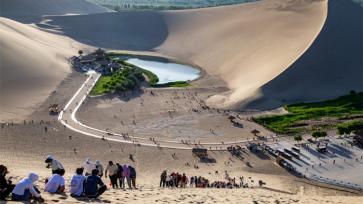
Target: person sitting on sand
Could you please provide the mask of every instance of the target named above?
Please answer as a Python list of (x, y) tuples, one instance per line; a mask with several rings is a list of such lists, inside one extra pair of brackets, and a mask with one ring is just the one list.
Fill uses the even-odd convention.
[(92, 170), (96, 169), (96, 165), (95, 164), (91, 162), (90, 158), (86, 158), (85, 162), (82, 164), (83, 170), (84, 168), (85, 176), (93, 175), (92, 174)]
[(83, 174), (84, 169), (82, 168), (77, 168), (76, 170), (76, 174), (72, 176), (71, 181), (70, 190), (71, 196), (76, 197), (81, 197), (83, 193), (84, 187), (84, 182), (86, 178)]
[(3, 165), (0, 165), (0, 200), (4, 200), (9, 196), (13, 189), (14, 189), (15, 185), (12, 184), (11, 177), (7, 180), (5, 175), (9, 173), (7, 167)]
[(107, 190), (107, 186), (103, 183), (101, 179), (98, 175), (99, 173), (97, 169), (93, 169), (95, 170), (92, 170), (92, 175), (88, 176), (85, 180), (84, 185), (84, 195), (89, 198), (96, 198), (102, 194)]
[(63, 166), (58, 160), (54, 159), (52, 155), (48, 155), (45, 161), (46, 164), (47, 162), (47, 166), (45, 167), (53, 169), (52, 170), (52, 174), (53, 174), (58, 170), (62, 170), (60, 169), (64, 170), (64, 167)]
[(65, 188), (65, 180), (63, 176), (64, 176), (65, 171), (61, 169), (57, 170), (56, 171), (51, 177), (50, 177), (48, 182), (46, 183), (45, 188), (45, 192), (53, 193), (57, 193), (60, 194), (64, 192)]
[(113, 188), (118, 188), (117, 179), (117, 173), (118, 169), (117, 165), (112, 162), (114, 161), (109, 161), (109, 163), (106, 168), (105, 174), (106, 178), (108, 173), (110, 180), (110, 181)]
[(12, 192), (12, 200), (15, 201), (29, 201), (32, 199), (36, 201), (42, 202), (44, 201), (40, 194), (40, 192), (34, 185), (34, 184), (39, 178), (39, 176), (38, 175), (34, 173), (30, 173), (28, 177), (21, 180), (16, 184)]

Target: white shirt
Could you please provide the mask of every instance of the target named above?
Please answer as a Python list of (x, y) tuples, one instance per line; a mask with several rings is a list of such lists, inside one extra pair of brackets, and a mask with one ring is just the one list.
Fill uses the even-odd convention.
[(87, 175), (87, 174), (91, 175), (92, 174), (92, 170), (96, 169), (96, 166), (93, 162), (92, 164), (89, 160), (87, 163), (87, 161), (83, 163), (82, 166), (84, 169), (85, 174)]
[(45, 186), (45, 191), (51, 193), (56, 193), (59, 187), (64, 186), (65, 186), (65, 181), (63, 177), (57, 174), (53, 174), (50, 178), (48, 182)]
[(83, 184), (86, 177), (82, 175), (73, 175), (71, 179), (70, 192), (72, 194), (77, 196), (81, 196), (81, 195), (83, 192)]
[(52, 170), (63, 169), (64, 169), (63, 165), (57, 160), (53, 159), (51, 163)]
[(13, 189), (12, 193), (20, 196), (24, 195), (25, 190), (28, 189), (30, 189), (29, 190), (33, 196), (38, 197), (41, 195), (37, 193), (34, 188), (33, 183), (29, 178), (24, 178), (16, 184), (15, 188)]
[(118, 168), (119, 167), (115, 164), (112, 165), (108, 164), (106, 168), (106, 171), (108, 171), (110, 177), (111, 176), (117, 174)]

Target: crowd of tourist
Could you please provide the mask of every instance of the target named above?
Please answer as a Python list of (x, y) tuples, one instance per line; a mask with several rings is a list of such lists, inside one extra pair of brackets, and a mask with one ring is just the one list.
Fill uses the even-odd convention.
[[(191, 187), (200, 188), (247, 188), (249, 187), (248, 182), (245, 181), (244, 177), (240, 177), (239, 180), (240, 179), (239, 183), (236, 182), (236, 178), (232, 178), (227, 174), (229, 173), (225, 172), (225, 180), (221, 181), (215, 181), (211, 182), (207, 179), (201, 176), (192, 176), (188, 178), (185, 173), (181, 174), (177, 172), (173, 172), (169, 174), (168, 175), (167, 170), (165, 170), (161, 173), (160, 178), (160, 184), (159, 186), (163, 188), (167, 187), (168, 188), (184, 188), (188, 187), (193, 188)], [(258, 185), (262, 186), (266, 184), (261, 180), (259, 180)], [(253, 183), (255, 181), (251, 180), (249, 180)]]
[[(71, 196), (76, 197), (97, 198), (107, 190), (107, 187), (102, 180), (103, 174), (110, 179), (110, 187), (115, 188), (121, 187), (120, 188), (125, 189), (125, 182), (130, 189), (135, 188), (136, 190), (136, 171), (134, 167), (126, 165), (115, 164), (110, 160), (104, 171), (103, 165), (97, 160), (94, 164), (88, 157), (85, 162), (80, 167), (76, 169), (75, 173), (71, 178), (69, 186), (69, 191)], [(6, 166), (0, 164), (0, 200), (7, 200), (8, 198), (14, 201), (26, 201), (45, 202), (41, 195), (41, 191), (36, 187), (35, 183), (39, 180), (39, 176), (35, 173), (30, 173), (27, 177), (22, 179), (14, 185), (11, 177), (7, 178), (8, 170)], [(64, 177), (65, 170), (61, 162), (53, 158), (54, 157), (50, 155), (45, 159), (46, 167), (51, 169), (52, 175), (45, 180), (44, 192), (55, 194), (65, 194), (66, 184)]]

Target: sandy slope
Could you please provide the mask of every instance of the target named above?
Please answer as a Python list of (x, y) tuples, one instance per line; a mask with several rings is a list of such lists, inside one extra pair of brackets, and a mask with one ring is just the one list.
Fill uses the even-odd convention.
[[(362, 89), (360, 70), (362, 65), (359, 57), (362, 53), (361, 44), (353, 42), (359, 41), (359, 31), (355, 32), (359, 23), (360, 7), (348, 1), (331, 1), (328, 21), (317, 41), (308, 49), (322, 28), (327, 16), (328, 0), (301, 0), (297, 1), (279, 0), (265, 0), (259, 2), (215, 8), (192, 10), (155, 12), (149, 11), (109, 13), (73, 16), (59, 16), (45, 17), (48, 21), (26, 18), (40, 27), (49, 30), (53, 29), (78, 42), (92, 46), (114, 49), (122, 49), (142, 51), (156, 51), (201, 66), (210, 74), (215, 75), (223, 79), (231, 90), (225, 94), (211, 97), (208, 102), (213, 105), (232, 108), (240, 108), (253, 101), (248, 107), (261, 109), (279, 106), (287, 101), (308, 100), (313, 100), (340, 95), (351, 89)], [(44, 12), (51, 4), (46, 4), (38, 10), (34, 9), (34, 13)], [(353, 54), (337, 51), (347, 47), (354, 49)], [(57, 14), (64, 12), (63, 7), (52, 6), (50, 10), (58, 8)], [(336, 20), (340, 29), (330, 29)], [(354, 29), (341, 33), (343, 28), (351, 28), (354, 23)], [(1, 38), (11, 47), (16, 46)], [(291, 80), (297, 83), (291, 85)], [(301, 59), (294, 63), (301, 55)], [(14, 55), (6, 50), (9, 55)], [(344, 75), (343, 79), (338, 77)]]
[(227, 83), (232, 92), (226, 96), (215, 96), (208, 101), (213, 104), (225, 106), (233, 106), (242, 100), (255, 95), (255, 91), (262, 85), (277, 76), (298, 58), (311, 44), (322, 27), (327, 14), (327, 1), (266, 1), (233, 7), (227, 7), (220, 9), (211, 9), (199, 14), (194, 11), (187, 11), (182, 15), (167, 14), (167, 20), (169, 27), (169, 37), (159, 49), (163, 52), (169, 52), (190, 60), (204, 67), (210, 72), (221, 76)]
[(67, 74), (70, 70), (67, 60), (68, 57), (76, 52), (77, 43), (73, 43), (67, 38), (43, 32), (35, 28), (4, 18), (0, 18), (0, 60), (1, 64), (0, 69), (1, 76), (0, 85), (0, 121), (6, 121), (9, 119), (19, 119), (24, 117), (33, 111), (36, 105), (46, 99), (50, 93)]
[(91, 14), (110, 11), (107, 9), (90, 3), (84, 0), (1, 0), (0, 3), (0, 95), (0, 121), (18, 121), (24, 118), (32, 112), (38, 105), (44, 101), (66, 75), (70, 72), (70, 68), (68, 64), (68, 58), (76, 53), (80, 44), (66, 37), (47, 33), (31, 26), (21, 23), (31, 23), (38, 22), (45, 15)]
[(100, 13), (110, 11), (103, 7), (90, 3), (85, 0), (0, 0), (0, 16), (8, 18), (16, 19), (23, 22), (28, 22), (35, 17), (46, 15), (54, 15), (85, 14)]
[(363, 91), (363, 36), (363, 7), (351, 1), (347, 1), (331, 0), (328, 8), (329, 14), (323, 29), (310, 48), (295, 62), (290, 67), (277, 77), (261, 87), (262, 97), (247, 106), (251, 108), (274, 107), (282, 102), (287, 103), (314, 100), (322, 100), (335, 97), (346, 94), (351, 90)]
[[(277, 76), (292, 64), (311, 44), (322, 28), (327, 14), (327, 1), (314, 0), (288, 1), (266, 0), (261, 2), (215, 8), (179, 11), (153, 12), (130, 12), (112, 13), (83, 16), (52, 17), (49, 24), (60, 28), (64, 34), (76, 40), (86, 44), (108, 48), (145, 51), (155, 50), (164, 54), (199, 65), (205, 69), (211, 74), (220, 76), (232, 91), (224, 96), (216, 96), (210, 99), (211, 104), (217, 104), (224, 107), (234, 106), (250, 96), (254, 96), (261, 86)], [(48, 26), (39, 24), (39, 26)]]

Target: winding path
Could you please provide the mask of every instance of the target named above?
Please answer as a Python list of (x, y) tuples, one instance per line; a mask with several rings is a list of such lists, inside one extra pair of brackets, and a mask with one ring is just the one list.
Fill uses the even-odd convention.
[(147, 138), (131, 136), (125, 137), (121, 134), (109, 132), (91, 127), (88, 126), (78, 121), (76, 117), (76, 113), (96, 83), (99, 78), (100, 78), (101, 74), (91, 71), (87, 73), (89, 76), (69, 101), (64, 108), (59, 114), (58, 119), (64, 126), (74, 131), (88, 136), (106, 140), (137, 145), (153, 147), (164, 148), (180, 149), (189, 150), (195, 147), (201, 147), (206, 148), (212, 150), (226, 150), (228, 146), (233, 145), (241, 145), (249, 141), (247, 140), (235, 141), (231, 142), (217, 143), (199, 143), (198, 145), (192, 144), (186, 144), (175, 140), (173, 141), (154, 138), (158, 140), (152, 141)]

